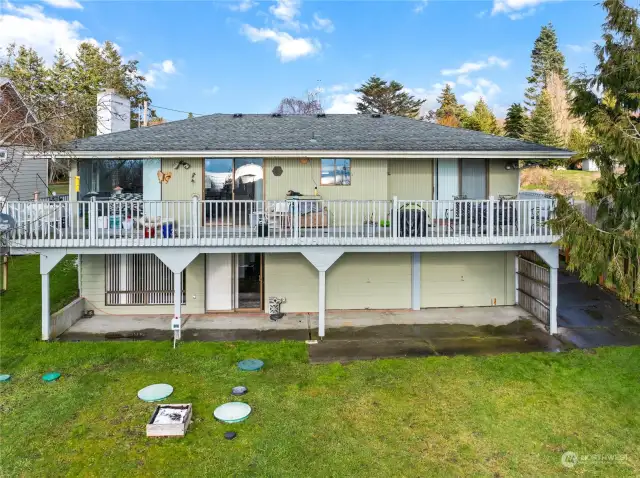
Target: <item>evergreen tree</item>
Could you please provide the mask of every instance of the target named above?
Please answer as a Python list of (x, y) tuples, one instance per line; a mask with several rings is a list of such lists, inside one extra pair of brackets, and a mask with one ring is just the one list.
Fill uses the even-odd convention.
[(480, 98), (476, 104), (473, 111), (469, 117), (464, 121), (463, 126), (467, 129), (485, 132), (486, 133), (497, 135), (501, 134), (501, 130), (494, 115), (483, 98)]
[(546, 90), (543, 90), (541, 94), (538, 98), (536, 106), (531, 115), (527, 131), (526, 139), (529, 141), (549, 146), (560, 147), (563, 145), (562, 139), (555, 130), (553, 114), (551, 108), (550, 99)]
[(518, 139), (523, 139), (526, 135), (528, 119), (524, 108), (518, 103), (513, 103), (509, 108), (507, 112), (504, 129), (505, 131), (505, 136)]
[(582, 280), (589, 283), (597, 281), (599, 276), (605, 275), (607, 282), (615, 287), (620, 296), (640, 301), (640, 199), (640, 99), (640, 10), (625, 5), (624, 0), (604, 0), (602, 4), (607, 14), (603, 29), (603, 44), (595, 48), (598, 64), (593, 74), (580, 76), (572, 85), (573, 96), (572, 111), (594, 132), (596, 143), (587, 154), (599, 164), (601, 176), (597, 181), (597, 190), (588, 196), (588, 200), (597, 205), (598, 209), (595, 224), (589, 223), (579, 211), (562, 198), (558, 198), (556, 218), (550, 223), (555, 232), (562, 234), (561, 246), (571, 247), (569, 269), (578, 271)]
[(416, 99), (405, 91), (403, 85), (396, 81), (386, 82), (374, 74), (359, 88), (354, 91), (362, 94), (356, 106), (358, 113), (363, 114), (385, 114), (415, 118), (419, 117), (421, 105), (427, 100)]
[(527, 79), (529, 86), (525, 93), (525, 103), (529, 112), (534, 109), (538, 98), (542, 91), (547, 88), (550, 73), (557, 73), (568, 84), (568, 72), (565, 66), (565, 58), (558, 48), (558, 39), (553, 25), (550, 23), (542, 27), (538, 38), (535, 40), (533, 49), (531, 53), (531, 74)]
[(437, 123), (445, 126), (456, 127), (462, 127), (463, 122), (467, 120), (468, 116), (468, 113), (464, 105), (459, 104), (455, 95), (450, 85), (446, 84), (437, 100), (440, 106), (435, 112), (435, 118)]

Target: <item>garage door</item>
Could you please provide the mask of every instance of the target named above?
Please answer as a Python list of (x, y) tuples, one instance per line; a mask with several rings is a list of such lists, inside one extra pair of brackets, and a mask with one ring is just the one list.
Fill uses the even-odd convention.
[(411, 307), (411, 270), (410, 253), (347, 253), (340, 257), (336, 263), (331, 266), (326, 275), (326, 303), (327, 309), (406, 309)]
[(421, 253), (421, 307), (462, 307), (504, 305), (514, 305), (514, 254), (510, 252), (462, 252), (458, 253)]

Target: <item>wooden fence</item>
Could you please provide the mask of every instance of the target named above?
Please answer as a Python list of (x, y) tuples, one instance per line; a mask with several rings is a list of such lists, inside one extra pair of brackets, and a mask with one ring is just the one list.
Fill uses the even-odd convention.
[(521, 251), (517, 257), (517, 288), (518, 304), (523, 308), (542, 321), (549, 326), (550, 283), (550, 272), (538, 255), (532, 251)]

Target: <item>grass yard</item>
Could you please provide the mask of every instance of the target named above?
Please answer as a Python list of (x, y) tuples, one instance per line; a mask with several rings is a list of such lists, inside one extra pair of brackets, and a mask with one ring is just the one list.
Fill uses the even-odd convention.
[(49, 189), (57, 194), (69, 194), (69, 184), (67, 183), (50, 183), (49, 185)]
[[(309, 366), (303, 343), (183, 343), (174, 351), (168, 342), (86, 343), (39, 343), (40, 306), (37, 256), (11, 260), (10, 291), (1, 299), (1, 372), (14, 375), (10, 383), (0, 384), (1, 476), (220, 476), (317, 477), (462, 476), (550, 476), (568, 473), (559, 460), (565, 450), (592, 457), (571, 470), (572, 474), (611, 476), (640, 476), (640, 348), (613, 348), (565, 353), (395, 360)], [(167, 382), (176, 387), (170, 403), (193, 402), (195, 419), (184, 439), (146, 439), (144, 426), (155, 406), (136, 399), (137, 389), (156, 382)], [(246, 400), (255, 410), (245, 423), (225, 426), (212, 418), (213, 408), (231, 399), (230, 387), (242, 384), (250, 388)], [(73, 260), (68, 258), (52, 272), (52, 307), (59, 307), (74, 295), (77, 286)], [(237, 371), (235, 361), (250, 357), (265, 359), (265, 370), (255, 373)], [(40, 374), (53, 370), (64, 373), (59, 382), (44, 384)], [(237, 439), (227, 442), (221, 435), (228, 430), (238, 431)]]
[(538, 190), (550, 193), (559, 193), (565, 195), (571, 195), (577, 199), (584, 199), (586, 194), (595, 190), (595, 186), (594, 181), (600, 176), (600, 172), (593, 172), (577, 170), (556, 170), (536, 167), (521, 170), (521, 189), (526, 190)]

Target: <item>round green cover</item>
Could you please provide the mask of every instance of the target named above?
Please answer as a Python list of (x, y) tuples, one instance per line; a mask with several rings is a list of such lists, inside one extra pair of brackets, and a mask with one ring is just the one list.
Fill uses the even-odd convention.
[(251, 414), (251, 408), (248, 404), (241, 402), (228, 402), (216, 408), (214, 412), (214, 417), (219, 420), (225, 423), (237, 423), (245, 420)]
[(10, 380), (11, 379), (11, 375), (7, 374), (0, 374), (0, 382), (6, 382)]
[(43, 375), (42, 378), (43, 381), (48, 382), (56, 381), (62, 375), (58, 372), (50, 372)]
[(149, 402), (153, 402), (162, 400), (166, 398), (173, 393), (173, 386), (166, 384), (154, 384), (141, 389), (138, 393), (138, 397), (143, 400)]
[(247, 371), (255, 371), (259, 370), (264, 366), (264, 362), (260, 360), (256, 359), (246, 359), (238, 362), (238, 366), (240, 370)]

